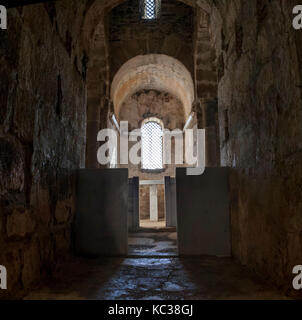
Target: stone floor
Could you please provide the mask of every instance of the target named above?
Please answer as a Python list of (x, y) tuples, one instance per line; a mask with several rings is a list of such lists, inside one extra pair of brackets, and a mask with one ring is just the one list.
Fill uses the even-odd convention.
[(134, 233), (130, 233), (128, 241), (129, 247), (129, 256), (157, 256), (159, 257), (164, 256), (177, 256), (177, 235), (175, 231), (169, 232), (164, 229), (160, 232), (158, 231), (156, 232), (151, 230), (150, 229), (148, 233), (145, 228), (143, 232)]
[(176, 233), (163, 232), (157, 233), (145, 232), (130, 235), (130, 251), (133, 257), (123, 258), (105, 258), (93, 260), (78, 258), (74, 258), (69, 262), (59, 267), (52, 280), (43, 287), (29, 294), (25, 299), (30, 300), (79, 300), (83, 299), (94, 300), (98, 299), (107, 300), (132, 300), (141, 299), (148, 300), (152, 299), (159, 300), (184, 300), (189, 299), (193, 300), (216, 299), (287, 299), (252, 274), (229, 258), (204, 257), (192, 258), (180, 258), (176, 256)]
[(165, 228), (166, 224), (166, 222), (165, 220), (155, 221), (145, 220), (141, 220), (140, 223), (140, 228), (145, 229), (149, 229), (151, 228), (156, 230)]

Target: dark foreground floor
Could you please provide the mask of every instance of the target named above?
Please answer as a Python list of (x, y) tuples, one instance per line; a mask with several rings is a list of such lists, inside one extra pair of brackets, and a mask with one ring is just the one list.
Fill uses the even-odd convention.
[(100, 261), (94, 260), (78, 260), (64, 266), (48, 286), (29, 294), (25, 299), (101, 299), (105, 300), (112, 299), (186, 299), (285, 299), (282, 295), (270, 288), (229, 259), (204, 257), (196, 259), (161, 258), (104, 259)]
[(60, 267), (54, 278), (44, 287), (28, 295), (25, 299), (94, 299), (112, 300), (141, 299), (173, 300), (184, 299), (285, 299), (280, 293), (269, 287), (254, 275), (250, 273), (244, 268), (228, 258), (205, 257), (181, 259), (176, 256), (176, 233), (171, 233), (145, 233), (131, 234), (129, 240), (129, 251), (131, 258), (104, 258), (96, 260), (90, 260), (78, 258)]

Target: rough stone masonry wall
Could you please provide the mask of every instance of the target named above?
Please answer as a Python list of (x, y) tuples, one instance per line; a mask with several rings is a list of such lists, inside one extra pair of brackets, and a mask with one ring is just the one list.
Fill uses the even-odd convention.
[(73, 186), (73, 170), (84, 166), (86, 122), (85, 91), (83, 72), (81, 65), (81, 51), (77, 52), (77, 42), (80, 25), (79, 20), (83, 15), (81, 5), (70, 7), (65, 6), (64, 2), (59, 2), (55, 5), (38, 5), (8, 10), (8, 30), (0, 33), (0, 146), (0, 264), (6, 266), (8, 274), (8, 291), (0, 291), (0, 298), (13, 298), (20, 297), (43, 277), (49, 274), (59, 256), (65, 256), (71, 245), (71, 227), (74, 211)]
[(203, 10), (197, 7), (196, 14), (194, 51), (195, 65), (195, 88), (197, 100), (195, 102), (194, 109), (197, 113), (198, 123), (199, 128), (202, 128), (206, 130), (206, 167), (220, 167), (220, 153), (219, 130), (218, 115), (217, 92), (218, 81), (217, 81), (219, 73), (217, 69), (217, 62), (215, 48), (211, 42), (211, 36), (209, 30), (209, 15)]
[(184, 108), (181, 102), (177, 98), (166, 92), (161, 92), (153, 90), (142, 90), (137, 92), (128, 98), (122, 105), (118, 117), (120, 121), (129, 121), (129, 131), (141, 128), (142, 122), (146, 119), (154, 117), (159, 119), (162, 121), (165, 128), (171, 130), (178, 129), (182, 130), (185, 124)]
[(218, 58), (219, 82), (218, 95), (222, 165), (233, 167), (231, 184), (232, 255), (241, 262), (284, 290), (291, 291), (293, 275), (292, 270), (294, 266), (302, 263), (302, 104), (301, 93), (302, 75), (302, 41), (301, 31), (295, 31), (292, 27), (292, 8), (296, 3), (292, 1), (240, 0), (242, 1), (219, 1), (216, 8), (211, 10), (211, 34)]
[(193, 13), (192, 7), (188, 6), (181, 2), (176, 0), (162, 0), (160, 17), (155, 20), (142, 20), (139, 10), (139, 0), (131, 0), (127, 1), (119, 1), (122, 3), (110, 12), (109, 19), (109, 35), (111, 76), (111, 80), (122, 65), (132, 58), (138, 55), (155, 54), (164, 54), (173, 57), (182, 62), (191, 73), (193, 75), (194, 66), (193, 59)]

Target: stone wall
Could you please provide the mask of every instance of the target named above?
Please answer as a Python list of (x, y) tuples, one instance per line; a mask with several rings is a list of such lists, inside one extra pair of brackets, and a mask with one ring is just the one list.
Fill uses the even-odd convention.
[(181, 102), (177, 98), (166, 92), (161, 92), (154, 90), (142, 90), (129, 97), (122, 105), (118, 118), (122, 121), (129, 121), (129, 130), (141, 128), (142, 121), (148, 118), (155, 117), (162, 121), (166, 129), (172, 130), (177, 129), (182, 130), (185, 124), (184, 108)]
[(142, 20), (140, 14), (138, 4), (138, 0), (129, 0), (116, 7), (110, 12), (109, 19), (109, 43), (111, 80), (122, 65), (130, 59), (138, 55), (155, 54), (165, 54), (175, 58), (182, 62), (193, 75), (194, 71), (193, 50), (193, 21), (194, 17), (192, 8), (176, 0), (162, 0), (161, 16), (155, 20)]
[(211, 35), (218, 59), (219, 80), (218, 97), (222, 165), (233, 167), (231, 183), (232, 197), (231, 201), (232, 245), (233, 256), (245, 265), (273, 283), (290, 292), (293, 277), (292, 270), (295, 265), (302, 264), (302, 221), (301, 217), (302, 181), (302, 140), (301, 57), (302, 53), (301, 42), (301, 32), (294, 31), (291, 24), (294, 1), (240, 0), (242, 1), (221, 1), (211, 11)]
[(71, 8), (58, 3), (56, 8), (53, 4), (38, 5), (8, 10), (9, 29), (1, 32), (0, 55), (1, 72), (0, 93), (0, 264), (6, 266), (8, 273), (8, 291), (0, 291), (0, 298), (14, 298), (19, 297), (36, 284), (42, 277), (50, 274), (58, 258), (66, 255), (71, 246), (71, 227), (74, 213), (73, 182), (73, 170), (84, 166), (86, 123), (85, 86), (81, 67), (77, 64), (77, 55), (76, 51), (79, 27), (75, 22), (83, 16), (81, 5)]
[[(163, 124), (165, 129), (173, 130), (178, 129), (182, 130), (185, 124), (184, 108), (181, 102), (170, 94), (165, 92), (160, 92), (153, 90), (142, 90), (129, 97), (122, 105), (119, 116), (120, 121), (128, 121), (129, 125), (129, 132), (135, 129), (140, 129), (142, 125), (143, 120), (153, 117), (160, 119)], [(164, 176), (175, 176), (175, 164), (167, 165), (166, 164), (164, 172), (156, 173), (151, 173), (141, 170), (141, 165), (135, 165), (130, 162), (128, 166), (120, 166), (129, 168), (129, 177), (138, 177), (142, 180), (162, 180)], [(172, 164), (174, 161), (174, 152), (175, 146), (174, 139), (172, 139), (171, 147), (172, 153)], [(135, 143), (129, 142), (129, 153), (131, 148)]]
[(145, 185), (141, 186), (140, 185), (139, 196), (139, 210), (140, 220), (143, 220), (150, 219), (150, 193), (149, 186)]
[(220, 167), (220, 147), (218, 115), (218, 105), (217, 101), (218, 91), (218, 81), (220, 76), (220, 69), (217, 67), (218, 63), (212, 37), (211, 36), (209, 27), (210, 19), (209, 14), (201, 8), (196, 9), (195, 25), (194, 54), (195, 76), (195, 89), (197, 98), (193, 109), (196, 113), (198, 118), (198, 127), (206, 130), (206, 167)]
[[(234, 257), (267, 279), (287, 290), (291, 287), (293, 266), (302, 262), (301, 186), (302, 182), (301, 160), (302, 140), (302, 92), (302, 37), (300, 31), (294, 31), (291, 25), (294, 0), (223, 0), (214, 2), (210, 0), (186, 1), (191, 4), (200, 5), (203, 11), (197, 14), (199, 26), (195, 26), (196, 34), (192, 39), (192, 9), (176, 1), (170, 1), (169, 10), (177, 10), (178, 15), (171, 28), (165, 22), (172, 17), (165, 15), (157, 24), (139, 25), (133, 16), (133, 24), (112, 18), (137, 6), (136, 1), (63, 1), (41, 5), (9, 10), (9, 31), (1, 31), (0, 56), (0, 156), (0, 263), (7, 266), (12, 290), (8, 292), (11, 297), (16, 290), (21, 294), (50, 272), (58, 256), (66, 253), (70, 245), (73, 210), (72, 171), (84, 165), (86, 109), (85, 105), (86, 95), (84, 79), (88, 76), (89, 119), (92, 124), (88, 130), (93, 143), (90, 154), (93, 165), (95, 160), (96, 133), (108, 118), (109, 80), (123, 63), (137, 54), (162, 53), (173, 56), (183, 62), (194, 76), (198, 98), (216, 99), (215, 72), (218, 80), (218, 107), (220, 134), (221, 164), (233, 168), (231, 187), (232, 248)], [(125, 3), (112, 12), (110, 20), (104, 19), (103, 7), (111, 4)], [(108, 46), (105, 34), (104, 21), (111, 32)], [(149, 41), (139, 41), (147, 35)], [(212, 129), (215, 116), (210, 118)], [(206, 60), (212, 63), (208, 70)], [(103, 106), (102, 112), (97, 108)]]

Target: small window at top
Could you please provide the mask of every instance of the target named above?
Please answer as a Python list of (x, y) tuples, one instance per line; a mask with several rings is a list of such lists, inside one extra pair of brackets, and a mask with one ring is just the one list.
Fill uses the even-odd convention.
[(142, 19), (149, 20), (151, 20), (159, 18), (161, 5), (161, 0), (141, 0), (141, 7), (142, 15)]

